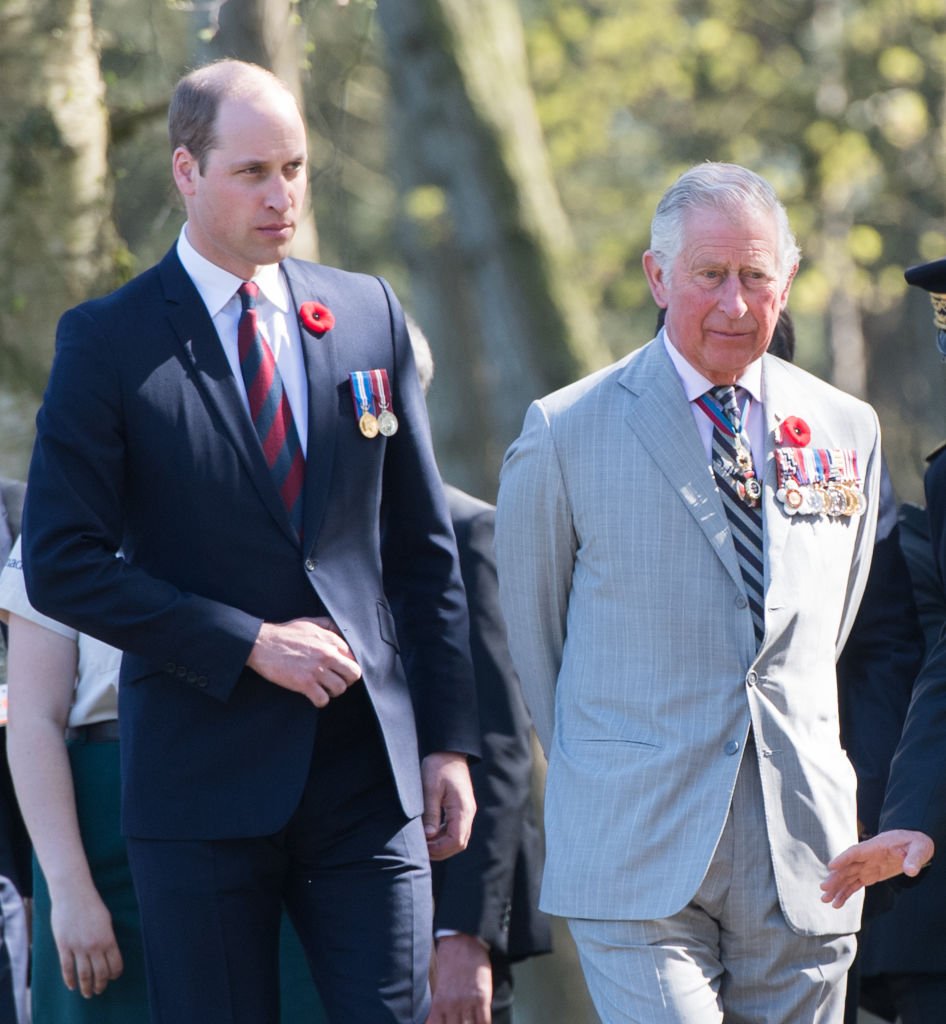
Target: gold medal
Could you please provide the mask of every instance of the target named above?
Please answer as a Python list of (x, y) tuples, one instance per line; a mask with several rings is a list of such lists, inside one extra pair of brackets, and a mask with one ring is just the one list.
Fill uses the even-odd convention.
[(844, 512), (846, 504), (845, 498), (843, 492), (837, 484), (832, 483), (827, 486), (825, 493), (825, 509), (828, 515), (833, 518), (840, 517)]
[(374, 412), (374, 405), (373, 396), (370, 384), (370, 371), (352, 371), (349, 375), (351, 383), (352, 394), (355, 406), (355, 414), (359, 431), (365, 438), (370, 439), (377, 437), (379, 430), (378, 420)]
[(360, 417), (358, 421), (359, 430), (367, 439), (375, 438), (379, 432), (379, 425), (378, 420), (371, 412), (365, 412)]

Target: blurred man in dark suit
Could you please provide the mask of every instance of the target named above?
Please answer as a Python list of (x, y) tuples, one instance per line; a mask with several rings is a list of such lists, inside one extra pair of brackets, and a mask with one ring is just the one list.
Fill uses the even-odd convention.
[[(946, 863), (938, 856), (923, 873), (923, 882), (900, 891), (891, 910), (872, 921), (865, 930), (862, 945), (862, 1005), (890, 1021), (898, 1017), (903, 1024), (935, 1024), (943, 1019), (946, 1002), (946, 946), (941, 939), (946, 918)], [(934, 650), (946, 620), (946, 594), (943, 583), (946, 573), (946, 443), (930, 453), (925, 480), (927, 511), (907, 504), (900, 511), (901, 542), (911, 574), (916, 602), (923, 628), (927, 655)], [(946, 259), (907, 271), (907, 281), (931, 292), (940, 350), (946, 358)]]
[[(478, 813), (467, 849), (447, 862), (433, 865), (436, 953), (431, 1024), (512, 1024), (513, 987), (511, 965), (517, 961), (551, 951), (549, 920), (537, 909), (542, 863), (541, 839), (532, 802), (532, 727), (508, 650), (505, 627), (498, 602), (498, 586), (493, 546), (495, 507), (451, 486), (445, 486), (470, 613), (470, 637), (481, 729), (481, 760), (470, 767)], [(416, 323), (408, 316), (408, 327), (422, 387), (426, 394), (433, 376), (433, 362), (429, 344)]]

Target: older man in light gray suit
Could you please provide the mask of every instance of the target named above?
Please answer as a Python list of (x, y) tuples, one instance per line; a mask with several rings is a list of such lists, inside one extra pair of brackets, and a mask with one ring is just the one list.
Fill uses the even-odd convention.
[[(867, 576), (875, 529), (880, 456), (878, 421), (871, 407), (765, 353), (797, 267), (798, 251), (783, 208), (766, 181), (735, 165), (703, 164), (685, 173), (659, 203), (644, 267), (655, 301), (668, 312), (659, 337), (613, 366), (533, 404), (503, 467), (496, 529), (501, 591), (514, 660), (549, 764), (546, 800), (547, 858), (541, 908), (569, 919), (593, 998), (603, 1021), (648, 1024), (823, 1024), (842, 1020), (845, 979), (860, 918), (860, 894), (838, 908), (821, 899), (828, 862), (857, 839), (854, 772), (839, 742), (835, 661), (854, 617)], [(915, 872), (932, 851), (926, 836), (904, 833), (908, 869)]]

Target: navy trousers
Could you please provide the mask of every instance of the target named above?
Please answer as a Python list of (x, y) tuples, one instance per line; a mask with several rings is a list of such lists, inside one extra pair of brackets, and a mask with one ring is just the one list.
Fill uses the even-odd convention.
[(362, 688), (357, 684), (321, 714), (310, 774), (300, 805), (285, 828), (273, 836), (219, 840), (171, 841), (130, 838), (128, 846), (142, 918), (152, 1024), (279, 1024), (278, 946), (281, 908), (284, 903), (298, 933), (329, 1020), (335, 1024), (424, 1024), (429, 1008), (428, 971), (432, 930), (430, 871), (421, 821), (403, 816), (372, 709)]

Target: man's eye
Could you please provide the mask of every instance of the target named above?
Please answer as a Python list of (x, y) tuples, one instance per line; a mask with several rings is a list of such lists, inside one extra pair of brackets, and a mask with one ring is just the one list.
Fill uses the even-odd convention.
[(743, 275), (743, 280), (750, 286), (754, 288), (758, 288), (767, 286), (771, 280), (768, 274), (760, 271), (749, 272)]

